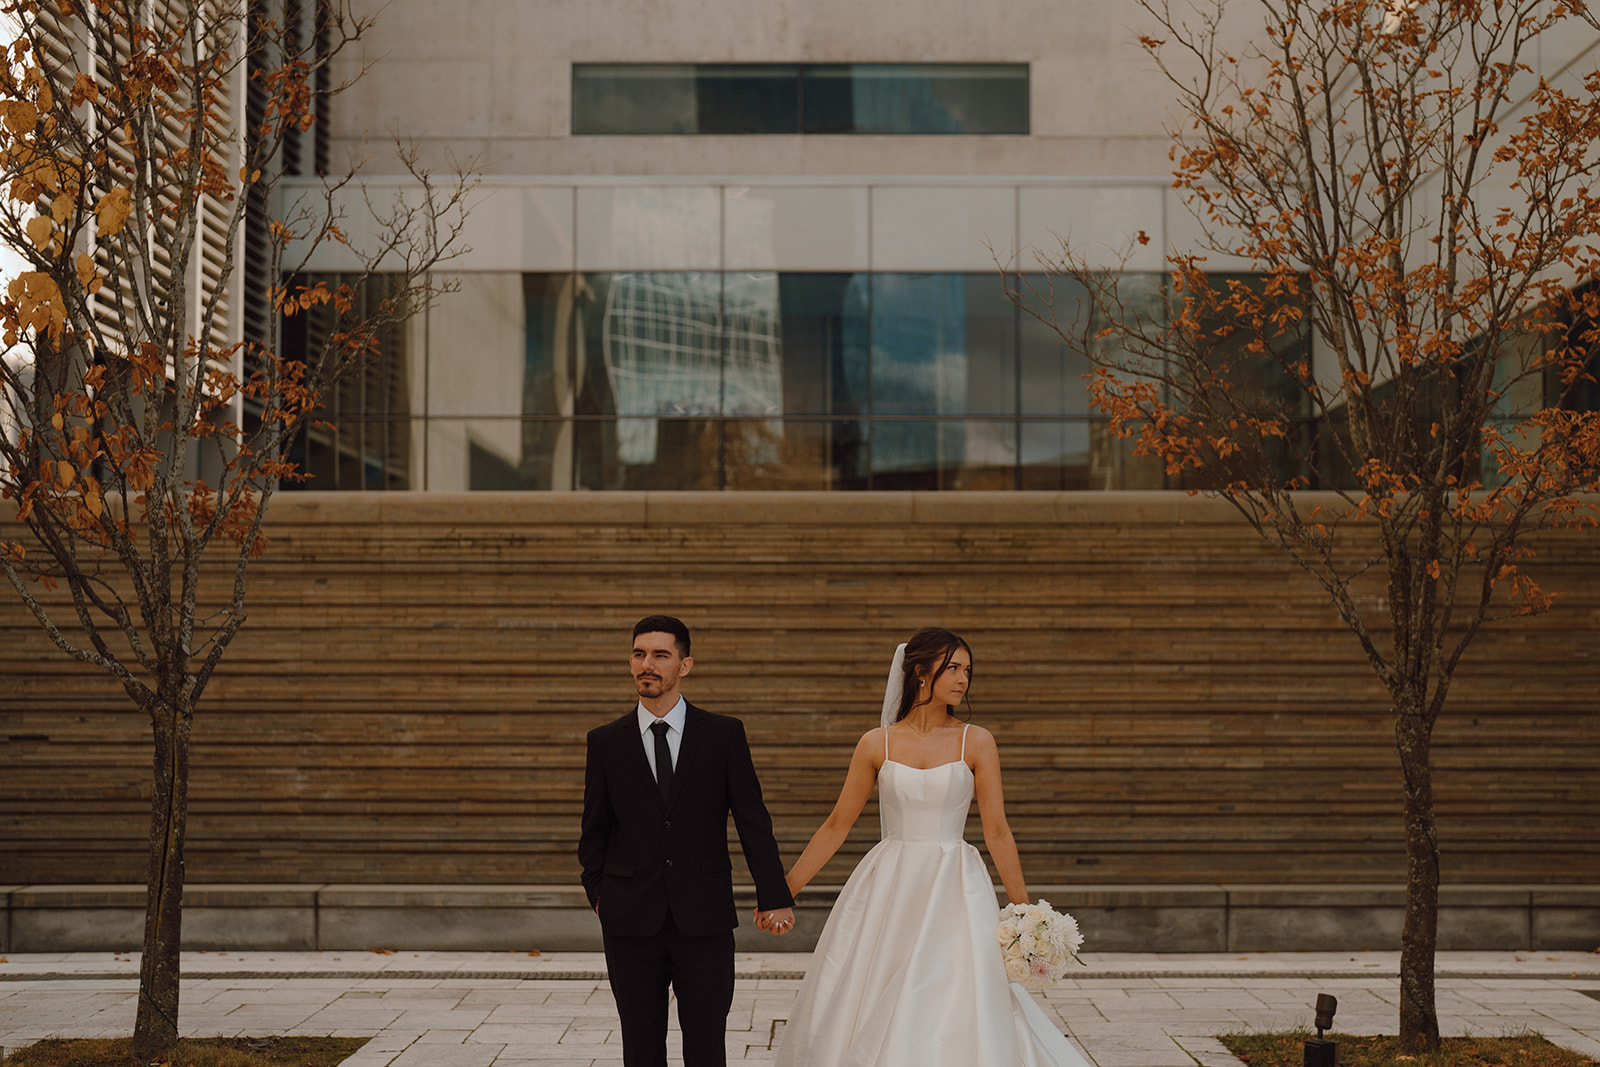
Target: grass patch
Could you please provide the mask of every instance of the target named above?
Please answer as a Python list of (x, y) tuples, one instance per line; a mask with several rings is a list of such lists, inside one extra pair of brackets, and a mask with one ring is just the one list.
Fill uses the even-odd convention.
[[(1359, 1036), (1331, 1033), (1326, 1036), (1338, 1043), (1340, 1067), (1597, 1067), (1594, 1059), (1552, 1044), (1535, 1032), (1526, 1032), (1506, 1037), (1445, 1037), (1437, 1053), (1415, 1056), (1402, 1054), (1397, 1036)], [(1233, 1033), (1221, 1035), (1218, 1040), (1251, 1067), (1304, 1067), (1304, 1042), (1314, 1034), (1307, 1030), (1272, 1033)]]
[[(182, 1039), (160, 1062), (175, 1067), (335, 1067), (371, 1039), (340, 1037), (243, 1037)], [(0, 1067), (148, 1067), (131, 1056), (131, 1038), (99, 1039), (61, 1039), (50, 1038), (16, 1050), (5, 1058)]]

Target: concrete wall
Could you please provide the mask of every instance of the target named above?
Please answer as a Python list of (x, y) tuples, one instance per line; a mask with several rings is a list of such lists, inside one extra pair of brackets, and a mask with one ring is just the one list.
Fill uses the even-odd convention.
[[(394, 950), (599, 951), (600, 930), (579, 889), (565, 886), (195, 885), (185, 891), (184, 948), (193, 950), (226, 951)], [(1405, 893), (1399, 886), (1105, 886), (1034, 886), (1034, 893), (1075, 916), (1085, 934), (1087, 951), (1170, 952), (1228, 952), (1393, 950), (1399, 947)], [(1442, 889), (1438, 948), (1442, 950), (1588, 950), (1600, 945), (1600, 887), (1492, 886), (1456, 885)], [(6, 918), (0, 952), (129, 951), (142, 945), (143, 886), (0, 887)], [(838, 889), (825, 887), (801, 894), (795, 933), (774, 941), (743, 921), (736, 940), (742, 951), (810, 951), (819, 936)], [(742, 915), (754, 907), (754, 890), (737, 893)]]
[[(444, 5), (432, 0), (358, 3), (378, 20), (361, 54), (347, 57), (342, 76), (368, 62), (370, 71), (338, 104), (334, 129), (337, 160), (367, 147), (382, 152), (392, 130), (415, 139), (427, 164), (442, 166), (451, 158), (477, 158), (487, 174), (781, 174), (815, 176), (846, 174), (1153, 174), (1167, 171), (1164, 125), (1170, 92), (1135, 44), (1135, 6), (1108, 0), (1061, 5), (1040, 0), (976, 6), (956, 0), (906, 0), (865, 6), (845, 0), (780, 0), (755, 7), (732, 0), (679, 2), (612, 0), (583, 5), (470, 0)], [(944, 136), (570, 137), (570, 65), (575, 62), (1028, 62), (1032, 68), (1031, 136)]]

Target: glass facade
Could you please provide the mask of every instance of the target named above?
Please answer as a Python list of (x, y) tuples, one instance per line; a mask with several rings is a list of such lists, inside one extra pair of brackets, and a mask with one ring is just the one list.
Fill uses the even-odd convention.
[(1029, 130), (1029, 67), (1025, 64), (649, 64), (574, 64), (572, 71), (572, 133), (578, 135), (917, 134), (1027, 134)]
[[(393, 328), (380, 337), (378, 353), (355, 364), (327, 393), (312, 425), (304, 430), (290, 448), (289, 459), (308, 477), (306, 482), (285, 487), (348, 490), (421, 488), (413, 464), (421, 427), (412, 417), (418, 383), (415, 376), (414, 348), (404, 328)], [(322, 305), (283, 319), (282, 336), (284, 352), (291, 356), (319, 345), (338, 323), (332, 308)], [(384, 276), (370, 277), (356, 287), (354, 315), (364, 316), (387, 296), (389, 282)], [(322, 275), (331, 290), (348, 280), (337, 275)]]
[[(616, 272), (462, 274), (459, 288), (397, 335), (366, 375), (391, 383), (383, 404), (340, 403), (322, 414), (335, 431), (316, 429), (304, 442), (312, 488), (411, 488), (432, 490), (793, 489), (1007, 489), (1160, 488), (1161, 470), (1109, 434), (1087, 404), (1084, 360), (1009, 299), (995, 273)], [(317, 454), (351, 454), (349, 472), (316, 461)], [(315, 341), (303, 330), (289, 336), (291, 346)]]

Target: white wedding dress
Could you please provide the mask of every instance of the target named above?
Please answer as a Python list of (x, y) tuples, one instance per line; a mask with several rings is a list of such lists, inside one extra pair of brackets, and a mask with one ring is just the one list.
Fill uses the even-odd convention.
[(963, 759), (921, 770), (886, 758), (878, 777), (883, 838), (861, 861), (837, 898), (785, 1027), (775, 1062), (783, 1067), (1091, 1067), (1022, 986), (1008, 983), (995, 933), (999, 909), (987, 869), (978, 852), (961, 837), (974, 793), (973, 775)]

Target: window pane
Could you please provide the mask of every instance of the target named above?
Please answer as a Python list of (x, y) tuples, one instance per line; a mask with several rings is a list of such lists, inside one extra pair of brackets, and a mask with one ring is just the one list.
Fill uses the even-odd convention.
[(427, 423), (427, 490), (434, 492), (572, 489), (572, 424), (565, 419), (537, 420), (487, 417), (470, 419), (434, 418)]
[(576, 488), (586, 490), (711, 490), (719, 487), (720, 421), (708, 418), (650, 418), (624, 417), (611, 421), (579, 421), (575, 427), (576, 457)]
[(731, 489), (770, 490), (827, 490), (853, 487), (864, 480), (864, 425), (853, 421), (773, 420), (731, 420), (725, 424), (723, 446), (725, 487)]
[[(1020, 344), (1021, 412), (1026, 415), (1083, 415), (1090, 412), (1086, 376), (1090, 370), (1089, 361), (1081, 354), (1070, 349), (1058, 332), (1034, 315), (1025, 311), (1020, 314), (1019, 340)], [(1021, 297), (1029, 308), (1034, 308), (1047, 318), (1053, 313), (1064, 329), (1072, 333), (1082, 312), (1084, 294), (1081, 286), (1062, 279), (1051, 279), (1043, 275), (1030, 275), (1023, 277)]]
[(1089, 490), (1090, 425), (1087, 419), (1057, 422), (1024, 422), (1021, 426), (1021, 457), (1020, 488), (1032, 490)]
[[(578, 288), (582, 334), (579, 345), (583, 361), (577, 410), (581, 413), (647, 416), (715, 415), (722, 403), (721, 275), (713, 272), (626, 272), (587, 274)], [(648, 451), (648, 433), (641, 429), (638, 447)], [(642, 463), (650, 458), (643, 451), (629, 454)]]
[(857, 414), (867, 410), (867, 309), (868, 277), (864, 274), (787, 274), (778, 274), (783, 360), (783, 382), (784, 412), (798, 414)]
[[(421, 376), (424, 346), (414, 319), (387, 327), (377, 338), (377, 350), (357, 361), (323, 393), (310, 423), (303, 427), (290, 450), (290, 457), (308, 477), (305, 481), (284, 481), (284, 488), (328, 490), (407, 489), (417, 485), (412, 415), (422, 407), (425, 391)], [(341, 325), (338, 313), (328, 304), (282, 318), (282, 348), (289, 360), (310, 358)], [(338, 274), (292, 276), (287, 283), (292, 291), (304, 284), (324, 283), (331, 291), (351, 285), (352, 320), (372, 314), (391, 291), (391, 278), (379, 274), (362, 279)]]
[(521, 413), (547, 415), (572, 413), (574, 406), (574, 394), (571, 310), (574, 277), (569, 274), (528, 273), (521, 276), (525, 325), (523, 353), (524, 375), (521, 404)]
[(1108, 422), (1096, 419), (1090, 423), (1090, 450), (1087, 488), (1094, 490), (1153, 490), (1178, 487), (1167, 484), (1162, 461), (1158, 457), (1134, 455), (1138, 445), (1137, 437), (1119, 437), (1111, 429)]
[(577, 135), (623, 134), (696, 134), (698, 119), (695, 67), (689, 64), (574, 65), (572, 69), (572, 134)]
[(284, 482), (281, 488), (326, 491), (347, 491), (421, 488), (415, 479), (419, 420), (404, 418), (341, 418), (335, 423), (321, 420), (303, 428), (289, 448), (288, 458), (307, 476), (305, 480)]
[(784, 347), (781, 335), (780, 289), (778, 275), (771, 273), (732, 272), (723, 276), (723, 296), (726, 327), (725, 352), (720, 409), (724, 414), (776, 414), (786, 410), (784, 398)]
[(703, 64), (696, 67), (697, 132), (701, 134), (792, 134), (800, 132), (798, 69), (794, 66), (774, 64), (751, 65)]
[(964, 414), (1010, 414), (1016, 411), (1017, 399), (1015, 370), (1018, 310), (1006, 294), (1003, 281), (997, 273), (979, 273), (964, 276), (964, 311), (966, 322), (966, 349), (968, 364), (968, 392)]
[(1029, 132), (1029, 72), (1026, 64), (844, 64), (807, 66), (802, 70), (805, 132), (815, 134), (1025, 134)]
[(872, 397), (874, 414), (1009, 414), (1015, 410), (1015, 312), (996, 275), (929, 274), (922, 275), (882, 273), (871, 276)]
[(458, 277), (454, 291), (441, 295), (425, 320), (418, 317), (415, 324), (426, 327), (428, 338), (428, 414), (436, 416), (462, 417), (544, 415), (571, 412), (573, 403), (571, 307), (573, 276), (565, 273), (465, 272)]
[(1011, 489), (1016, 486), (1016, 422), (1010, 421), (949, 420), (875, 420), (872, 426), (872, 488), (877, 489)]

